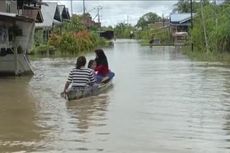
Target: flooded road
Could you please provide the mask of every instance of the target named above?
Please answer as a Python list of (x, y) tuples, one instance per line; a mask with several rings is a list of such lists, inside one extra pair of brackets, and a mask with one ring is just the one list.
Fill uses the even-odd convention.
[[(31, 78), (26, 77), (12, 78), (0, 78), (0, 152), (37, 152), (60, 153), (65, 152), (94, 153), (98, 152), (111, 153), (213, 153), (226, 153), (230, 152), (230, 65), (225, 65), (218, 63), (197, 62), (189, 60), (188, 58), (180, 53), (173, 47), (141, 47), (136, 41), (126, 40), (119, 40), (115, 42), (114, 48), (105, 50), (109, 60), (110, 67), (116, 74), (113, 87), (105, 93), (98, 96), (76, 101), (67, 102), (59, 96), (62, 91), (69, 72), (74, 65), (76, 58), (56, 58), (54, 59), (46, 58), (34, 60), (32, 64), (36, 74)], [(88, 54), (87, 59), (94, 58), (94, 54)]]

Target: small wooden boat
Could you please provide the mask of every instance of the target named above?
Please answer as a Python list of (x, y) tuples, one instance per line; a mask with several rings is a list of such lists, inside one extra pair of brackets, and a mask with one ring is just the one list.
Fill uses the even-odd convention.
[(67, 94), (63, 93), (61, 93), (61, 96), (69, 101), (79, 99), (86, 97), (93, 96), (95, 96), (103, 92), (108, 89), (108, 88), (112, 86), (112, 80), (109, 81), (105, 83), (102, 83), (97, 86), (80, 88), (73, 88), (68, 91)]

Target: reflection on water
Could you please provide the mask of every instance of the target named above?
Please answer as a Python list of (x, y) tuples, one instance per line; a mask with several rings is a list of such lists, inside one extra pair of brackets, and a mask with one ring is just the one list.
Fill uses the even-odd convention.
[[(141, 47), (136, 41), (130, 40), (117, 40), (112, 48), (106, 49), (111, 69), (117, 74), (114, 80), (114, 87), (101, 95), (80, 100), (68, 102), (61, 98), (60, 95), (69, 72), (75, 64), (76, 58), (58, 58), (52, 59), (48, 58), (38, 59), (32, 62), (36, 75), (31, 78), (0, 78), (0, 152), (11, 152), (15, 151), (36, 152), (82, 152), (93, 153), (98, 152), (115, 153), (119, 152), (130, 153), (147, 153), (151, 152), (174, 153), (183, 153), (187, 152), (200, 153), (209, 152), (207, 153), (230, 152), (230, 136), (230, 65), (226, 65), (219, 63), (196, 62), (190, 60), (173, 47)], [(93, 59), (94, 55), (89, 53), (86, 59)]]
[(90, 127), (95, 126), (102, 126), (106, 125), (102, 123), (98, 123), (98, 121), (104, 121), (106, 120), (105, 115), (107, 108), (108, 103), (107, 98), (106, 96), (100, 96), (96, 97), (91, 97), (80, 100), (74, 101), (67, 103), (67, 108), (69, 112), (72, 119), (76, 119), (76, 125), (78, 130), (79, 128), (79, 133), (85, 133)]
[(36, 122), (38, 117), (35, 110), (35, 100), (32, 95), (28, 83), (30, 80), (30, 78), (2, 78), (0, 81), (0, 112), (0, 152), (6, 152), (6, 151), (10, 152), (24, 150), (29, 152), (35, 150), (40, 145), (40, 141), (44, 138), (45, 134), (42, 132), (42, 128), (37, 125)]

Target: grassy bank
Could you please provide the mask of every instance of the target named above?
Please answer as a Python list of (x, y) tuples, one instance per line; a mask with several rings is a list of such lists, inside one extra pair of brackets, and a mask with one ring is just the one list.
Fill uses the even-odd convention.
[[(140, 39), (139, 42), (142, 46), (150, 46), (149, 41), (151, 40), (145, 39)], [(162, 42), (164, 43), (154, 45), (154, 44), (151, 46), (173, 46), (175, 45), (171, 42)]]
[[(170, 33), (169, 28), (162, 28), (156, 27), (152, 27), (150, 28), (146, 28), (142, 30), (138, 31), (137, 30), (136, 37), (139, 41), (141, 45), (145, 46), (149, 46), (150, 45), (150, 41), (156, 41), (156, 46), (169, 46), (173, 45), (173, 44)], [(154, 42), (153, 43), (152, 45), (154, 46)], [(157, 43), (160, 42), (159, 44)]]
[(182, 53), (186, 55), (193, 60), (201, 61), (216, 62), (230, 63), (230, 53), (226, 52), (211, 52), (199, 51), (197, 50), (191, 51), (191, 48), (189, 47), (183, 47), (182, 49)]
[[(82, 16), (77, 15), (73, 15), (70, 20), (71, 21), (66, 22), (63, 22), (63, 24), (58, 26), (54, 26), (46, 35), (47, 31), (42, 29), (38, 29), (35, 31), (34, 42), (34, 46), (32, 50), (31, 49), (31, 54), (36, 55), (48, 56), (52, 55), (57, 56), (73, 56), (86, 53), (92, 51), (96, 48), (107, 47), (112, 45), (113, 44), (109, 41), (104, 39), (99, 36), (100, 27), (96, 25), (91, 25), (89, 26), (86, 22), (85, 24), (85, 19), (91, 19), (90, 15), (89, 14)], [(44, 36), (44, 32), (46, 32), (45, 34)]]
[(216, 61), (226, 63), (230, 63), (230, 27), (229, 29), (230, 21), (229, 15), (230, 9), (230, 4), (229, 2), (227, 3), (223, 3), (219, 5), (214, 5), (210, 3), (204, 6), (203, 9), (198, 9), (196, 14), (194, 18), (194, 24), (192, 29), (190, 29), (190, 42), (193, 42), (194, 46), (194, 51), (192, 52), (189, 48), (185, 49), (184, 53), (193, 59), (203, 61)]

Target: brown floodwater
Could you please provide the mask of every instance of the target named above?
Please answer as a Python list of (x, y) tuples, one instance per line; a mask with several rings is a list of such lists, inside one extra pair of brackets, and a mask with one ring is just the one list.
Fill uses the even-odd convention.
[[(226, 65), (219, 63), (196, 62), (190, 60), (173, 47), (143, 47), (133, 40), (117, 40), (112, 48), (106, 48), (105, 50), (109, 60), (110, 68), (117, 74), (113, 82), (113, 87), (106, 92), (96, 97), (91, 97), (76, 101), (67, 102), (60, 97), (65, 82), (69, 72), (74, 66), (76, 58), (42, 58), (33, 60), (32, 63), (35, 73), (34, 77), (18, 77), (0, 78), (0, 152), (13, 152), (60, 153), (64, 152), (69, 153), (97, 153), (95, 152), (113, 153), (226, 153), (230, 152), (230, 65)], [(94, 59), (94, 53), (88, 53), (86, 59)]]

